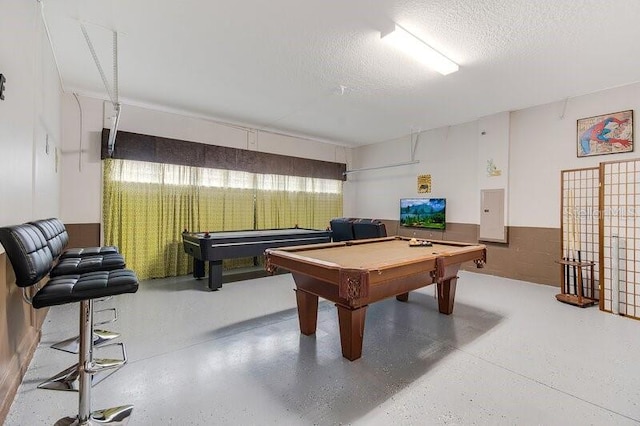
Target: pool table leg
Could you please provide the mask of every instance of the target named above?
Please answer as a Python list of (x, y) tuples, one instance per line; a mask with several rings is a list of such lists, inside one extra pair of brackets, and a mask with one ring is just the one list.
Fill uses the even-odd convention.
[(343, 356), (351, 361), (353, 361), (361, 357), (364, 331), (364, 324), (367, 305), (361, 307), (356, 309), (352, 309), (336, 304), (338, 314), (342, 352)]
[(409, 292), (397, 295), (396, 294), (396, 298), (398, 301), (407, 302), (409, 298)]
[(194, 278), (199, 279), (203, 278), (205, 275), (205, 270), (204, 261), (199, 259), (194, 258), (194, 262), (193, 275)]
[(213, 260), (209, 262), (209, 269), (208, 286), (210, 290), (219, 290), (222, 286), (222, 260)]
[(438, 301), (439, 312), (447, 315), (452, 313), (453, 311), (455, 295), (457, 279), (457, 277), (453, 277), (437, 283), (437, 287)]
[(293, 289), (296, 293), (296, 298), (298, 310), (299, 321), (301, 333), (305, 335), (311, 335), (316, 332), (317, 324), (318, 300), (318, 296), (299, 289)]

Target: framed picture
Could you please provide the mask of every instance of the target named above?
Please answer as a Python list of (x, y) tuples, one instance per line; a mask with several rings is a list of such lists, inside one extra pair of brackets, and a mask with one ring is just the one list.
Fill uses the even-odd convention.
[(584, 157), (598, 155), (629, 152), (633, 151), (633, 110), (619, 112), (613, 113), (581, 119), (577, 120), (577, 157)]
[(431, 175), (429, 174), (427, 175), (418, 175), (417, 181), (418, 193), (431, 193), (431, 188), (432, 184), (431, 179)]

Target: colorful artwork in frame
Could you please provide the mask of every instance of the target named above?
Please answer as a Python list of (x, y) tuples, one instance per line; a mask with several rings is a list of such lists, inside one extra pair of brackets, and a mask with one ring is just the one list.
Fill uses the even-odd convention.
[(431, 193), (431, 188), (432, 186), (431, 175), (429, 174), (425, 175), (419, 175), (417, 179), (418, 193)]
[(577, 120), (577, 157), (584, 157), (598, 155), (629, 152), (633, 151), (633, 111), (630, 110), (586, 118)]

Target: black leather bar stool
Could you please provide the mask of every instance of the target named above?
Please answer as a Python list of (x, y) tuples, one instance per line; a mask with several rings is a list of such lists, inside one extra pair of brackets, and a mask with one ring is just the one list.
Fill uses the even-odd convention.
[[(42, 232), (52, 253), (53, 258), (57, 263), (50, 273), (51, 276), (64, 275), (105, 270), (121, 269), (125, 267), (124, 257), (119, 253), (117, 247), (113, 246), (78, 248), (65, 250), (69, 240), (69, 236), (63, 223), (57, 217), (29, 222)], [(93, 332), (94, 347), (100, 346), (120, 336), (119, 334), (107, 330), (94, 328), (114, 322), (117, 320), (117, 311), (114, 307), (95, 311), (96, 312), (113, 312), (113, 318), (95, 323)], [(75, 380), (74, 372), (65, 370), (41, 385), (41, 388), (53, 389), (74, 390), (68, 379), (70, 375)], [(79, 335), (53, 344), (51, 348), (77, 354), (79, 350)], [(96, 376), (92, 380), (96, 384)]]
[[(91, 412), (91, 378), (93, 374), (126, 363), (126, 353), (122, 344), (123, 355), (124, 359), (120, 362), (100, 363), (93, 359), (92, 325), (93, 321), (93, 299), (136, 292), (138, 288), (138, 279), (133, 271), (124, 269), (58, 276), (52, 277), (40, 288), (38, 284), (47, 277), (54, 265), (54, 259), (43, 233), (32, 224), (25, 224), (0, 228), (0, 240), (14, 269), (17, 285), (23, 289), (25, 300), (36, 309), (71, 303), (80, 303), (79, 327), (80, 333), (80, 347), (78, 363), (79, 391), (78, 414), (74, 417), (67, 417), (59, 420), (57, 424), (126, 424), (133, 409), (132, 404)], [(35, 287), (38, 291), (34, 294), (29, 293), (29, 287)]]

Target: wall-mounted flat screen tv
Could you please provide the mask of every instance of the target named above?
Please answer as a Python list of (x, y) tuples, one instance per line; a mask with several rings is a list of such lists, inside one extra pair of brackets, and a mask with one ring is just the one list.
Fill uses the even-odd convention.
[(400, 200), (400, 226), (444, 230), (446, 226), (446, 199), (442, 198), (404, 198)]

